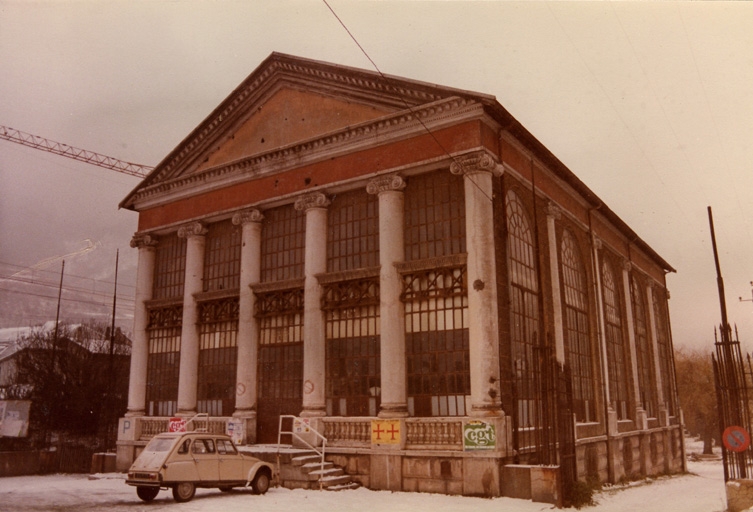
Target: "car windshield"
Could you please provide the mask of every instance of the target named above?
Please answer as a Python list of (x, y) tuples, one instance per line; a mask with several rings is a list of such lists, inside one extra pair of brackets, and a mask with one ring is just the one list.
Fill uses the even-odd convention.
[(164, 452), (169, 451), (175, 442), (175, 438), (160, 438), (154, 437), (148, 444), (145, 449), (145, 451), (154, 452)]

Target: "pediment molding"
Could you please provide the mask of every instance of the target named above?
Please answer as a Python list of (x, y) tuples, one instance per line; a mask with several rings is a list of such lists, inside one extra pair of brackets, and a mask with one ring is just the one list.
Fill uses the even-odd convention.
[(356, 151), (423, 133), (428, 129), (434, 129), (468, 119), (478, 119), (484, 115), (484, 106), (474, 100), (458, 97), (451, 97), (344, 128), (306, 140), (240, 159), (232, 162), (147, 185), (135, 191), (129, 199), (129, 205), (138, 209), (149, 208), (209, 191), (219, 189), (262, 176), (274, 175), (295, 168)]
[(410, 109), (416, 106), (455, 96), (486, 102), (495, 100), (491, 96), (383, 74), (370, 71), (277, 53), (273, 53), (254, 71), (198, 126), (158, 165), (154, 171), (121, 202), (121, 207), (133, 208), (136, 194), (144, 187), (171, 180), (194, 172), (216, 143), (250, 117), (259, 105), (281, 88), (288, 87), (395, 111)]

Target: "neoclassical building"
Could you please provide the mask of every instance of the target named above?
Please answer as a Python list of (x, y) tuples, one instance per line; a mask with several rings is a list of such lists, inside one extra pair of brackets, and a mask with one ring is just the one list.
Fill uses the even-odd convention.
[(674, 269), (491, 96), (275, 53), (269, 56), (122, 201), (121, 206), (139, 212), (138, 230), (130, 243), (139, 253), (128, 412), (121, 420), (118, 453), (119, 467), (126, 467), (153, 433), (166, 429), (168, 418), (207, 413), (213, 429), (242, 428), (242, 443), (276, 443), (280, 414), (304, 418), (328, 439), (328, 452), (370, 488), (480, 495), (537, 496), (531, 482), (539, 468), (573, 463), (576, 478), (610, 481), (683, 470), (681, 415), (677, 402), (665, 275)]

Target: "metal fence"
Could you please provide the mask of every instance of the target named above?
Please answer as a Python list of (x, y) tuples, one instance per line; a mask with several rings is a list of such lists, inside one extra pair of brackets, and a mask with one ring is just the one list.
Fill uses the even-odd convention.
[(715, 333), (715, 352), (712, 357), (716, 388), (719, 424), (722, 435), (722, 451), (725, 481), (737, 479), (753, 478), (753, 451), (750, 446), (751, 417), (748, 397), (751, 386), (753, 373), (750, 356), (747, 357), (747, 370), (741, 353), (737, 330), (733, 331), (728, 325)]

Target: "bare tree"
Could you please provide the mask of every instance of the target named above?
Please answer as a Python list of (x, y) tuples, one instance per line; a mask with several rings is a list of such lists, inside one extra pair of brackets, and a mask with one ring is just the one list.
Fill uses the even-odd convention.
[(700, 436), (704, 443), (703, 454), (711, 454), (714, 440), (719, 441), (720, 434), (719, 429), (714, 377), (710, 351), (680, 349), (675, 351), (675, 359), (678, 395), (684, 411), (686, 427), (691, 434)]
[(127, 401), (127, 387), (130, 347), (129, 339), (118, 329), (112, 337), (108, 327), (94, 323), (77, 325), (60, 325), (56, 337), (52, 330), (36, 330), (18, 341), (15, 355), (15, 376), (12, 384), (5, 389), (5, 398), (30, 400), (32, 404), (30, 415), (30, 433), (46, 443), (50, 432), (59, 432), (75, 436), (103, 436), (107, 441), (109, 431), (116, 428), (117, 418), (124, 413)]

